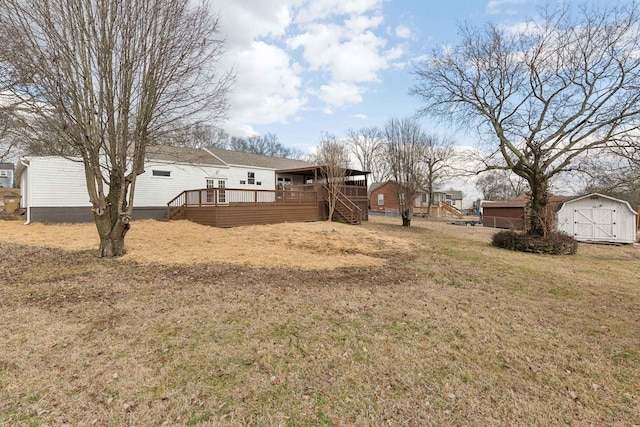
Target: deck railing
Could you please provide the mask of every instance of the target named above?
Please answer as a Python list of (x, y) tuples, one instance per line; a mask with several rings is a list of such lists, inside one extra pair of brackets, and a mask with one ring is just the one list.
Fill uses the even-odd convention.
[(184, 191), (167, 203), (167, 219), (171, 220), (180, 217), (180, 213), (184, 208), (209, 206), (248, 205), (271, 204), (287, 205), (318, 204), (318, 193), (296, 189), (274, 190), (254, 190), (230, 188), (217, 188), (210, 188)]

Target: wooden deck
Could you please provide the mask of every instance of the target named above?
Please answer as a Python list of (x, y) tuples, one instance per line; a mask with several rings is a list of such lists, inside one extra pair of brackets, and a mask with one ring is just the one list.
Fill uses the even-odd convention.
[[(285, 190), (252, 190), (229, 188), (211, 188), (185, 191), (168, 203), (167, 219), (186, 219), (204, 225), (218, 227), (232, 227), (246, 225), (271, 224), (287, 222), (298, 222), (327, 220), (328, 210), (322, 186), (317, 184), (290, 186)], [(353, 213), (359, 221), (368, 219), (368, 207), (366, 187), (345, 186), (343, 192), (356, 206)]]

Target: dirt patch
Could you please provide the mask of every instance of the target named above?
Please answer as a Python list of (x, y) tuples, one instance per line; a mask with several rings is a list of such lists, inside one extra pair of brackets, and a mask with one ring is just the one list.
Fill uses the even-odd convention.
[[(202, 226), (189, 221), (160, 222), (152, 220), (134, 221), (126, 241), (126, 254), (123, 259), (146, 264), (156, 263), (161, 264), (191, 265), (199, 263), (217, 262), (256, 267), (294, 268), (308, 270), (331, 269), (356, 266), (379, 266), (385, 263), (382, 255), (390, 253), (409, 253), (413, 247), (406, 237), (398, 237), (369, 228), (328, 222), (296, 223), (239, 227), (226, 229)], [(26, 225), (15, 221), (7, 222), (0, 221), (0, 242), (65, 249), (72, 251), (95, 250), (100, 242), (93, 224), (70, 224), (48, 225), (37, 223)]]

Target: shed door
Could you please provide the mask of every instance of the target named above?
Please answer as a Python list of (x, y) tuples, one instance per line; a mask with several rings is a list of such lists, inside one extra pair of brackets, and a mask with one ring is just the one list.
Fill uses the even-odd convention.
[(574, 210), (574, 237), (578, 239), (597, 240), (615, 240), (616, 236), (616, 210), (604, 208), (583, 208)]

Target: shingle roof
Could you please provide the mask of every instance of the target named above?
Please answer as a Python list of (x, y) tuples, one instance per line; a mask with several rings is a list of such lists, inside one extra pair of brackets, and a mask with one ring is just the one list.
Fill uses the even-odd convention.
[(309, 163), (301, 160), (281, 158), (249, 153), (234, 151), (211, 147), (206, 147), (207, 150), (229, 165), (235, 165), (259, 167), (271, 169), (291, 169), (311, 166)]
[(156, 146), (149, 146), (146, 150), (146, 157), (150, 160), (167, 161), (171, 162), (184, 163), (203, 164), (210, 165), (223, 166), (226, 164), (203, 149), (199, 149), (186, 147)]
[(14, 170), (14, 164), (12, 163), (0, 163), (0, 169), (5, 170)]

